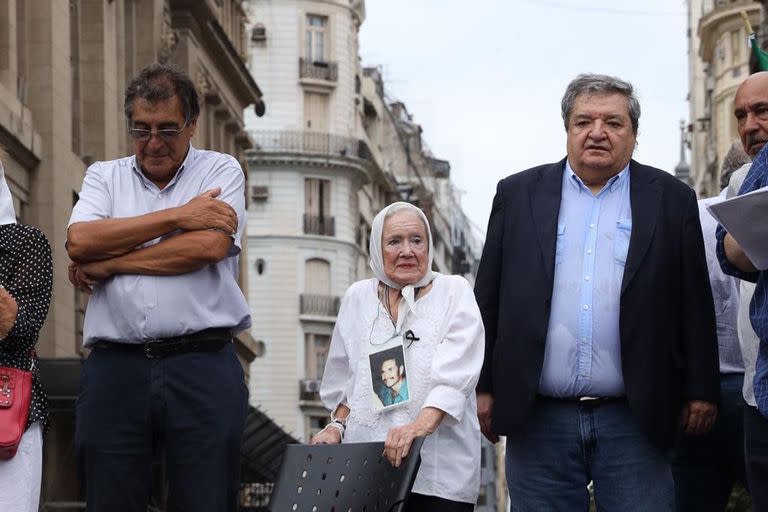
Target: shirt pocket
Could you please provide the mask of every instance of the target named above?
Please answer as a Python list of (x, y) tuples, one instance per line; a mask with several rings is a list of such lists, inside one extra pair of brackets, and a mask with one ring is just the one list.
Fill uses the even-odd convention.
[(617, 263), (623, 266), (626, 264), (627, 255), (631, 236), (632, 226), (632, 219), (619, 219), (617, 222), (614, 240), (614, 257)]
[(562, 255), (565, 249), (565, 246), (567, 242), (566, 235), (566, 222), (558, 222), (557, 229), (556, 249), (555, 260), (555, 265), (560, 265), (562, 260)]

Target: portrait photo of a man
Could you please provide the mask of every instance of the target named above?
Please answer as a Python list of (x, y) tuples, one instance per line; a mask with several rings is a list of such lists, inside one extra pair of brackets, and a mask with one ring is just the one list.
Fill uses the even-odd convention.
[(370, 355), (371, 371), (371, 376), (374, 393), (374, 401), (377, 408), (384, 408), (408, 402), (409, 396), (406, 370), (402, 344)]

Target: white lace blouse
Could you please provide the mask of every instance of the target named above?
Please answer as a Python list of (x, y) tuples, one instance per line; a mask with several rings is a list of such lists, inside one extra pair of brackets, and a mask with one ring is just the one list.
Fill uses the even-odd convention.
[[(475, 388), (484, 358), (484, 330), (480, 313), (470, 286), (463, 277), (436, 274), (431, 290), (417, 300), (413, 311), (407, 311), (407, 306), (401, 301), (397, 328), (393, 325), (377, 296), (378, 281), (374, 278), (357, 282), (350, 287), (343, 298), (331, 343), (320, 392), (321, 397), (326, 407), (333, 409), (342, 402), (351, 407), (344, 442), (384, 441), (390, 428), (413, 422), (423, 407), (435, 407), (447, 413), (439, 427), (426, 440), (421, 451), (422, 461), (412, 492), (463, 502), (475, 503), (478, 497), (480, 474), (480, 432), (476, 412)], [(405, 361), (410, 400), (402, 406), (377, 410), (373, 404), (370, 365), (368, 355), (373, 344), (410, 329), (419, 340), (412, 343), (405, 341)]]

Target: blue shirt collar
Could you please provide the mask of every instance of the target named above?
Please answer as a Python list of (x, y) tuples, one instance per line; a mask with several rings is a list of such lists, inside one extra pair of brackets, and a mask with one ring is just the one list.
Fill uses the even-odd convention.
[[(612, 191), (621, 186), (622, 183), (628, 179), (630, 163), (628, 163), (618, 174), (610, 178), (600, 192), (601, 194), (605, 189)], [(576, 175), (571, 166), (568, 159), (566, 159), (565, 168), (566, 175), (568, 176), (567, 182), (578, 191), (584, 190), (590, 192), (589, 187), (586, 186), (578, 175)]]

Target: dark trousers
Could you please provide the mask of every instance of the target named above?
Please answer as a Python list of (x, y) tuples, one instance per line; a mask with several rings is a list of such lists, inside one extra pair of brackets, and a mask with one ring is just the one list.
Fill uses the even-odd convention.
[(721, 402), (716, 423), (707, 434), (693, 436), (682, 434), (673, 450), (672, 467), (675, 484), (676, 505), (678, 512), (723, 512), (726, 508), (727, 503), (734, 484), (739, 482), (746, 486), (744, 451), (744, 408), (746, 404), (742, 396), (743, 373), (721, 374)]
[(746, 406), (744, 410), (745, 453), (747, 477), (749, 481), (752, 500), (752, 512), (768, 512), (768, 419), (761, 415), (756, 407)]
[(242, 370), (231, 343), (227, 345), (217, 352), (194, 352), (157, 359), (147, 359), (142, 352), (128, 352), (111, 348), (94, 348), (83, 366), (80, 394), (76, 406), (76, 447), (81, 482), (84, 486), (88, 512), (146, 512), (150, 500), (153, 456), (161, 446), (166, 456), (169, 512), (191, 512), (234, 511), (238, 509), (240, 450), (246, 415), (248, 394)]
[(475, 509), (473, 504), (453, 501), (433, 496), (429, 496), (415, 493), (411, 493), (406, 506), (404, 512), (471, 512)]

